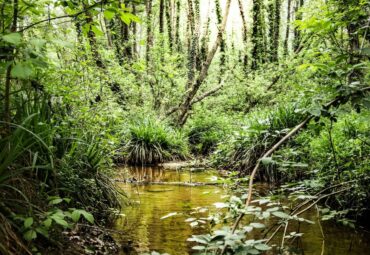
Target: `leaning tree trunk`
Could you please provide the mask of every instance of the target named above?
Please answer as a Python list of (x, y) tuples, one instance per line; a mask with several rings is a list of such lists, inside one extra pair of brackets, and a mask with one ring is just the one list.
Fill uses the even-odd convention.
[(221, 25), (215, 42), (213, 46), (208, 53), (207, 58), (205, 62), (202, 66), (202, 68), (196, 80), (191, 82), (192, 85), (186, 93), (182, 102), (179, 107), (180, 112), (178, 118), (177, 123), (179, 126), (183, 126), (187, 120), (188, 114), (189, 108), (190, 110), (191, 103), (198, 91), (207, 76), (209, 68), (211, 64), (216, 52), (220, 45), (222, 40), (222, 36), (225, 30), (226, 25), (229, 13), (231, 0), (227, 0), (223, 20)]
[(193, 2), (192, 0), (188, 0), (188, 7), (189, 11), (188, 16), (188, 24), (189, 30), (191, 37), (188, 53), (188, 81), (186, 86), (187, 90), (192, 84), (192, 80), (193, 82), (195, 74), (196, 58), (196, 53), (197, 55), (196, 48), (198, 38), (195, 27), (195, 19), (194, 15)]

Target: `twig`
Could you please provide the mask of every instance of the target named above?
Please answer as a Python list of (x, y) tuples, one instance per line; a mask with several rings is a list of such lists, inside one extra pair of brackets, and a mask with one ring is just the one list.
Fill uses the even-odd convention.
[(323, 241), (322, 239), (322, 244), (321, 255), (324, 255), (325, 247), (325, 237), (323, 229), (321, 224), (320, 215), (319, 209), (317, 205), (315, 205), (317, 212), (317, 216), (318, 224), (322, 235)]
[(286, 221), (285, 224), (284, 232), (283, 235), (280, 249), (282, 250), (280, 251), (283, 251), (284, 243), (287, 229), (289, 222), (290, 221)]
[(109, 1), (105, 0), (100, 1), (102, 2), (98, 2), (88, 7), (81, 11), (74, 14), (64, 15), (51, 18), (50, 17), (46, 19), (38, 21), (22, 28), (23, 29), (19, 29), (18, 32), (22, 32), (31, 28), (35, 26), (45, 22), (49, 22), (53, 20), (68, 18), (75, 18), (84, 13), (100, 5), (109, 3)]

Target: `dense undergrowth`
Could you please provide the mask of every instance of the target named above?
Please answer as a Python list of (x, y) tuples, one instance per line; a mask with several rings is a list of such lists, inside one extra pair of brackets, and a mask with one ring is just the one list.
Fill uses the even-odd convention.
[[(238, 0), (240, 15), (249, 14), (248, 19), (241, 18), (240, 27), (225, 33), (228, 14), (218, 1), (212, 1), (207, 21), (200, 18), (201, 1), (146, 1), (144, 6), (143, 1), (4, 1), (0, 2), (0, 98), (2, 106), (0, 112), (0, 254), (62, 253), (69, 241), (63, 233), (80, 230), (79, 226), (91, 224), (109, 226), (125, 200), (112, 181), (115, 164), (154, 165), (168, 161), (204, 157), (213, 167), (231, 172), (237, 190), (248, 180), (256, 164), (262, 163), (257, 172), (256, 180), (274, 184), (285, 195), (293, 194), (320, 205), (319, 214), (327, 219), (334, 219), (353, 227), (363, 224), (369, 215), (370, 154), (369, 71), (369, 2), (360, 0), (294, 1), (296, 5), (287, 12), (279, 1), (255, 1), (251, 10), (246, 10)], [(203, 242), (212, 243), (214, 252), (248, 252), (256, 254), (268, 249), (263, 240), (250, 241), (247, 233), (251, 226), (241, 226), (234, 247), (221, 242), (234, 237), (231, 227), (214, 240), (209, 236)], [(244, 206), (245, 192), (241, 192), (242, 198), (235, 198), (228, 205), (227, 223), (248, 211)], [(260, 157), (307, 117), (308, 122), (267, 157)], [(292, 213), (279, 208), (280, 218), (298, 220)], [(294, 18), (281, 14), (294, 12)], [(265, 217), (256, 212), (256, 218)]]

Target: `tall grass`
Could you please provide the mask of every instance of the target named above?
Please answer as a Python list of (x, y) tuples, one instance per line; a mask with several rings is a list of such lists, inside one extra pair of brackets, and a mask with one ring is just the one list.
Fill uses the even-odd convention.
[(128, 141), (125, 147), (126, 159), (127, 163), (134, 165), (157, 164), (166, 161), (181, 159), (184, 159), (188, 157), (188, 149), (186, 139), (181, 132), (164, 125), (164, 124), (154, 120), (146, 118), (135, 122), (130, 126), (129, 130)]
[[(14, 97), (15, 114), (13, 120), (19, 124), (0, 122), (0, 131), (5, 126), (11, 126), (10, 132), (2, 132), (0, 138), (0, 254), (30, 254), (29, 247), (37, 245), (49, 245), (53, 242), (43, 239), (43, 243), (26, 241), (23, 236), (24, 226), (21, 217), (31, 217), (36, 222), (40, 222), (47, 211), (51, 209), (46, 198), (50, 196), (56, 196), (70, 199), (69, 207), (83, 209), (93, 214), (95, 219), (99, 222), (110, 220), (113, 214), (111, 208), (119, 208), (120, 195), (107, 175), (107, 170), (110, 166), (109, 154), (101, 144), (101, 138), (92, 135), (87, 131), (68, 125), (68, 129), (52, 121), (54, 116), (64, 120), (54, 109), (53, 114), (58, 116), (51, 115), (50, 106), (47, 102), (47, 98), (39, 98), (35, 100), (31, 100), (25, 96)], [(60, 238), (60, 234), (54, 234), (55, 238)], [(53, 234), (61, 230), (54, 229)]]

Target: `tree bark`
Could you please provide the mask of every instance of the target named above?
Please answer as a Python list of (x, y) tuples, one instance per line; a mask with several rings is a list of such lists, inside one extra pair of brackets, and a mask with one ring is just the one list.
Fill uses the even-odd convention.
[(251, 39), (252, 41), (252, 69), (255, 70), (258, 68), (261, 63), (264, 63), (264, 53), (265, 49), (264, 44), (264, 19), (262, 11), (263, 5), (263, 1), (259, 0), (254, 0), (253, 3), (253, 26)]
[(146, 6), (147, 22), (147, 27), (146, 31), (147, 33), (146, 38), (147, 36), (146, 49), (146, 62), (147, 68), (150, 64), (150, 50), (153, 45), (153, 41), (152, 26), (152, 17), (151, 19), (152, 13), (152, 0), (147, 0)]
[(278, 53), (279, 48), (280, 32), (280, 14), (281, 4), (281, 0), (276, 0), (275, 3), (274, 11), (275, 11), (273, 27), (273, 41), (272, 60), (276, 62), (280, 61), (279, 60)]
[(169, 0), (166, 6), (166, 17), (167, 25), (168, 41), (170, 52), (174, 51), (173, 50), (173, 37), (172, 20), (172, 5), (170, 1)]
[(178, 52), (181, 52), (182, 50), (182, 48), (180, 36), (180, 25), (181, 9), (180, 0), (177, 0), (176, 3), (176, 23), (175, 34), (175, 38), (176, 48)]
[(243, 45), (244, 43), (243, 61), (244, 71), (248, 70), (247, 69), (248, 63), (247, 44), (248, 37), (247, 32), (248, 34), (248, 29), (246, 17), (244, 10), (244, 6), (243, 5), (242, 0), (238, 0), (239, 9), (243, 24)]
[(286, 23), (287, 21), (286, 33), (284, 43), (284, 54), (287, 55), (288, 55), (289, 51), (288, 46), (289, 42), (290, 28), (291, 6), (291, 0), (288, 0), (287, 9), (287, 18)]
[(222, 40), (222, 36), (225, 30), (226, 25), (229, 13), (231, 0), (227, 0), (223, 20), (217, 36), (216, 40), (213, 46), (208, 53), (207, 58), (201, 69), (200, 73), (195, 81), (191, 83), (193, 85), (189, 89), (179, 107), (180, 113), (178, 117), (177, 123), (179, 126), (183, 126), (185, 124), (190, 104), (193, 99), (197, 93), (200, 87), (206, 78), (208, 73), (209, 68), (211, 64), (217, 50)]
[[(6, 122), (5, 127), (5, 133), (8, 134), (10, 133), (10, 125), (11, 119), (10, 104), (11, 82), (11, 74), (12, 66), (13, 64), (11, 63), (7, 68), (6, 72), (5, 83), (4, 105), (4, 121)], [(13, 16), (12, 23), (10, 27), (10, 32), (14, 33), (17, 32), (18, 12), (19, 11), (18, 0), (14, 0), (13, 3)], [(14, 50), (12, 47), (7, 57), (9, 62), (11, 62), (14, 60)]]
[[(223, 34), (221, 34), (220, 51), (220, 70), (219, 81), (220, 83), (225, 69), (226, 61), (225, 48), (226, 50), (226, 43), (224, 39)], [(219, 26), (221, 26), (222, 21), (222, 17), (221, 10), (220, 0), (216, 0), (215, 2), (216, 8), (216, 14), (218, 25)]]

